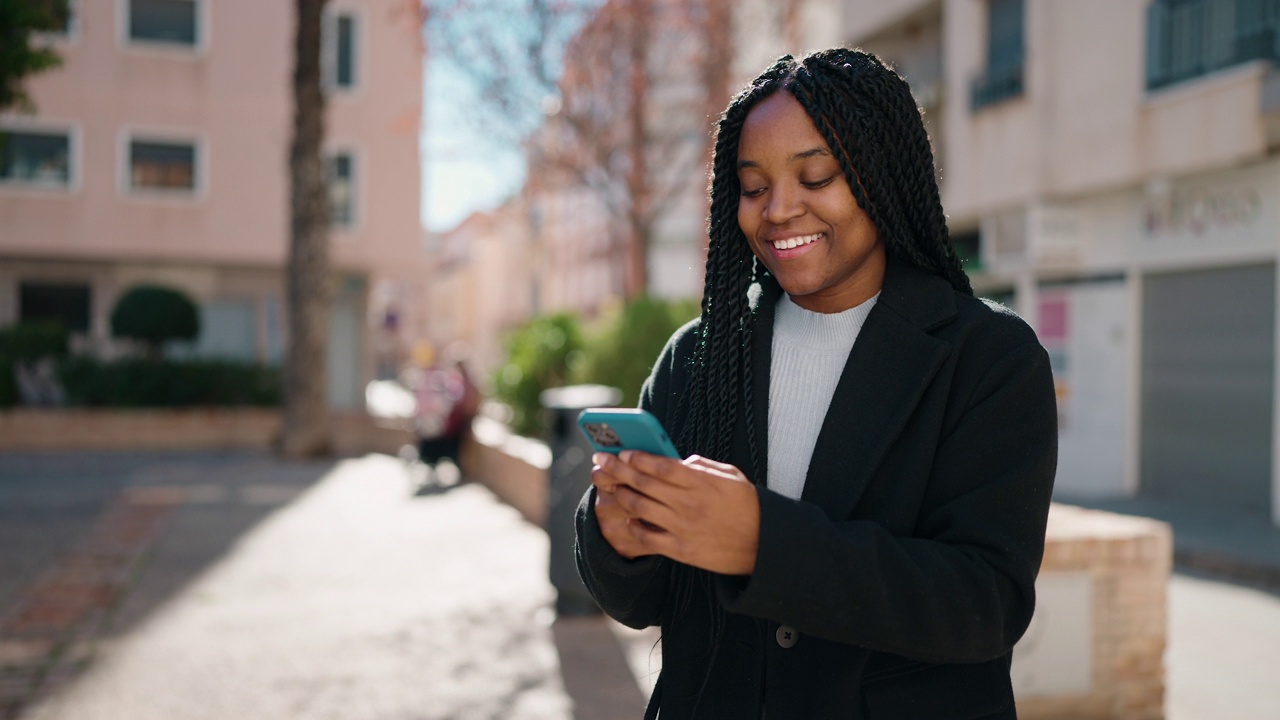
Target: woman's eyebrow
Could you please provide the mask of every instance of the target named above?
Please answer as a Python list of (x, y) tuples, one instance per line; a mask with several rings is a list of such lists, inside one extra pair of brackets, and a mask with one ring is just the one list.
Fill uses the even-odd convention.
[[(793, 162), (819, 156), (832, 156), (832, 154), (826, 147), (815, 147), (810, 149), (795, 153), (788, 157), (788, 162)], [(737, 169), (740, 170), (748, 168), (758, 168), (759, 164), (750, 160), (740, 160), (737, 164)]]
[(788, 159), (789, 162), (806, 159), (818, 156), (831, 156), (831, 152), (826, 147), (814, 147), (814, 148), (793, 154)]

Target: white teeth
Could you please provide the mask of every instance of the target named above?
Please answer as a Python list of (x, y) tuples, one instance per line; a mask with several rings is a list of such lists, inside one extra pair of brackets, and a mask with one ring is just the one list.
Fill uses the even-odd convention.
[(790, 249), (811, 243), (818, 239), (823, 235), (820, 233), (789, 238), (773, 242), (776, 249), (784, 250), (785, 249)]

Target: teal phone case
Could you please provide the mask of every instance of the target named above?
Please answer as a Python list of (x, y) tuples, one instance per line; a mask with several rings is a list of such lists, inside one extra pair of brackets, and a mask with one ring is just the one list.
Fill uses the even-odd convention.
[(579, 414), (578, 425), (596, 450), (615, 454), (628, 449), (677, 458), (681, 457), (664, 430), (653, 415), (642, 409), (588, 408)]

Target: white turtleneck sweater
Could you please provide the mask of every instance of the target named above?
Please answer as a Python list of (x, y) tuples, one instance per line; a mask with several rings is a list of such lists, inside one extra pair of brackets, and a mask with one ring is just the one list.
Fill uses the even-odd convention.
[(839, 313), (827, 314), (812, 312), (797, 305), (784, 293), (778, 302), (775, 313), (770, 376), (768, 446), (768, 488), (793, 499), (801, 498), (811, 457), (828, 408), (850, 352), (865, 320), (878, 298), (878, 294), (857, 306)]

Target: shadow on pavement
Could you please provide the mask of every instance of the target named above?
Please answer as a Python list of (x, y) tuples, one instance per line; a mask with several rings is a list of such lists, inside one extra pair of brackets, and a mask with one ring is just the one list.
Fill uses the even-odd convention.
[(335, 462), (290, 463), (265, 454), (237, 452), (141, 452), (7, 453), (0, 461), (0, 592), (0, 718), (15, 717), (32, 699), (56, 689), (89, 666), (96, 643), (126, 634), (225, 555), (268, 516), (291, 503), (333, 469)]
[(609, 627), (609, 621), (602, 615), (559, 617), (552, 626), (553, 636), (559, 657), (563, 683), (567, 694), (573, 701), (573, 720), (633, 720), (642, 715), (647, 698), (641, 694), (619, 641)]

